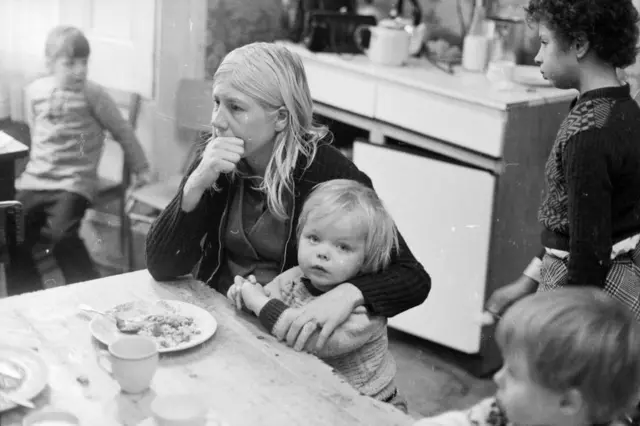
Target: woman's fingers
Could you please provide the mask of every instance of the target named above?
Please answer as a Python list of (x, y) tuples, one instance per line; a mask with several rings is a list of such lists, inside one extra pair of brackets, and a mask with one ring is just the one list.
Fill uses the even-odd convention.
[(317, 329), (317, 323), (314, 321), (308, 321), (302, 328), (297, 338), (293, 347), (295, 351), (300, 351), (304, 349), (308, 340)]

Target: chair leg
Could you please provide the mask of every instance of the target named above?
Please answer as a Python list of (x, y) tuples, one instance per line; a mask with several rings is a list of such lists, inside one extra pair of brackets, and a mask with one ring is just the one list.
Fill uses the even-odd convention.
[(120, 203), (120, 249), (124, 266), (123, 268), (124, 272), (131, 272), (133, 269), (132, 259), (133, 255), (132, 242), (132, 235), (131, 225), (126, 210), (126, 204), (124, 196)]

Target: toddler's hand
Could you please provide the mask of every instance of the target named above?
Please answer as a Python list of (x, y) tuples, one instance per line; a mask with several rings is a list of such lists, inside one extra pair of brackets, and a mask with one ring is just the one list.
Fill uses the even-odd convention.
[(241, 310), (243, 306), (242, 303), (242, 297), (241, 288), (243, 284), (245, 279), (239, 275), (234, 278), (234, 284), (232, 284), (228, 291), (226, 295), (231, 301), (234, 305), (236, 309)]
[(254, 281), (246, 280), (242, 283), (240, 289), (242, 300), (247, 307), (257, 315), (269, 299), (262, 285)]

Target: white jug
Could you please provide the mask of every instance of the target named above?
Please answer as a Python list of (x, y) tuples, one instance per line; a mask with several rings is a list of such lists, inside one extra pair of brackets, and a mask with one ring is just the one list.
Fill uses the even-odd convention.
[[(410, 55), (410, 48), (411, 36), (402, 26), (380, 25), (375, 26), (361, 26), (357, 28), (354, 34), (357, 45), (367, 56), (373, 63), (392, 66), (398, 66), (404, 64), (408, 59)], [(364, 47), (362, 41), (362, 31), (366, 30), (370, 32), (369, 48)]]

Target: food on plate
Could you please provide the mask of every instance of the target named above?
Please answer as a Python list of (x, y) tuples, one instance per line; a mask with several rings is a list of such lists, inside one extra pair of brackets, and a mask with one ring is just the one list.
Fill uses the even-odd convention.
[(147, 315), (142, 321), (141, 327), (137, 334), (153, 337), (162, 348), (172, 348), (186, 342), (190, 341), (193, 336), (200, 334), (200, 329), (196, 326), (192, 317), (185, 316), (174, 314)]
[(25, 377), (25, 373), (24, 369), (14, 362), (8, 359), (0, 359), (0, 391), (7, 392), (12, 391), (20, 387), (23, 382)]

